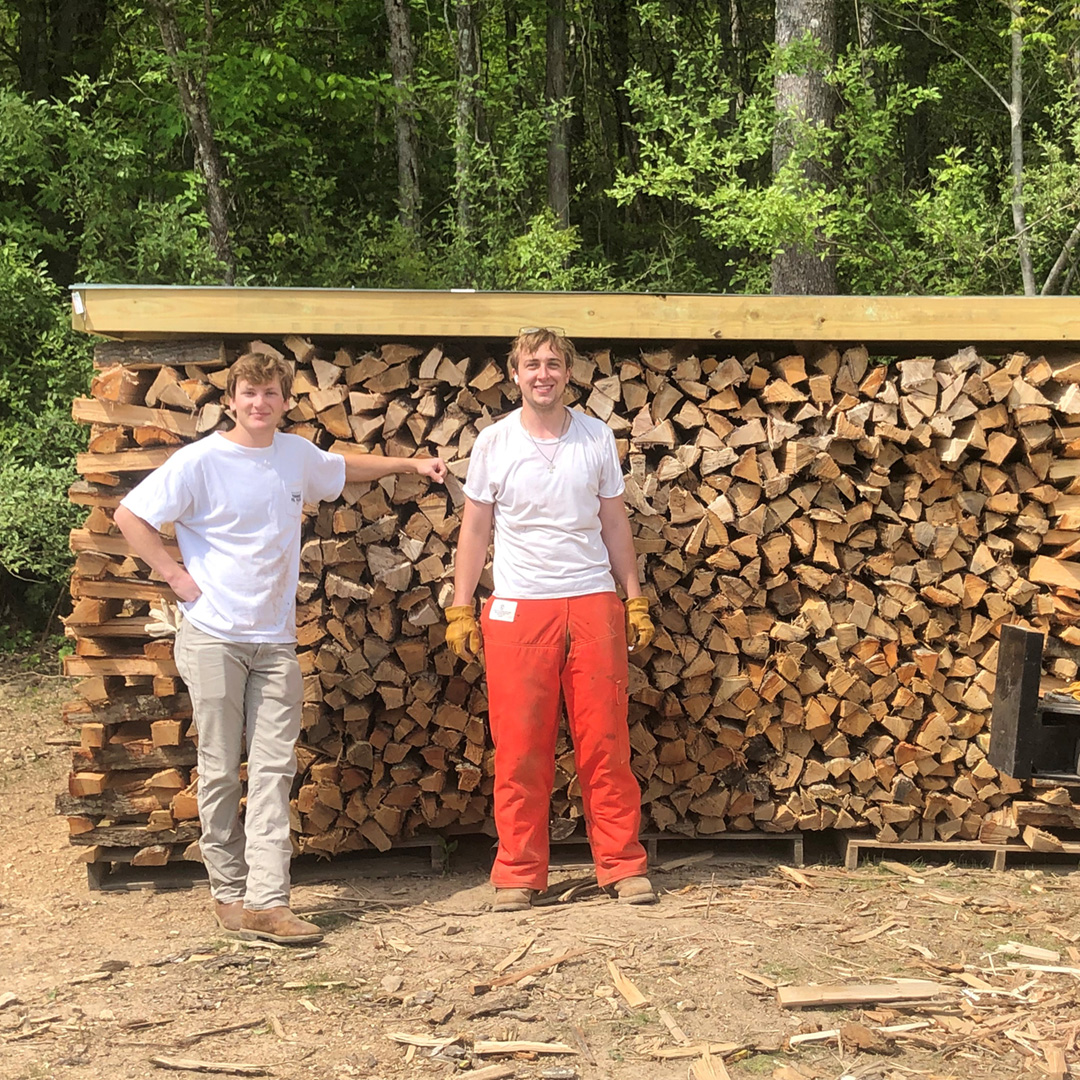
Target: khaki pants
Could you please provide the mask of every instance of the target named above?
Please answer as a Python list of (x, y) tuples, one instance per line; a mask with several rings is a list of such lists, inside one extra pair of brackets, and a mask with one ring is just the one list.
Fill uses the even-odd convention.
[[(294, 644), (229, 642), (210, 636), (184, 620), (177, 635), (174, 658), (191, 697), (198, 738), (200, 845), (214, 899), (225, 904), (243, 899), (245, 907), (256, 910), (289, 904), (290, 887), (289, 795), (296, 769), (295, 746), (301, 727), (302, 678)], [(247, 802), (243, 824), (238, 816), (241, 796), (240, 766), (245, 754), (248, 765)]]

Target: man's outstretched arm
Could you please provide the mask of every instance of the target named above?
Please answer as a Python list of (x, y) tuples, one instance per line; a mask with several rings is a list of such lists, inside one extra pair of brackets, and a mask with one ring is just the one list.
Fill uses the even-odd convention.
[(343, 452), (346, 465), (346, 482), (374, 481), (391, 474), (413, 473), (425, 476), (437, 482), (444, 482), (447, 472), (446, 462), (439, 458), (412, 458), (392, 457), (370, 454)]

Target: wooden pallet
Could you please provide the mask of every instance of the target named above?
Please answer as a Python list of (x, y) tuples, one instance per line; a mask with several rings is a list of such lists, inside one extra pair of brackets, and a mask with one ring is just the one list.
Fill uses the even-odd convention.
[[(292, 860), (292, 879), (295, 884), (319, 880), (331, 880), (370, 875), (374, 869), (378, 876), (419, 871), (444, 872), (456, 841), (479, 847), (496, 843), (485, 834), (469, 833), (456, 836), (424, 835), (394, 842), (393, 848), (384, 853), (372, 850), (337, 855), (331, 861), (308, 854)], [(706, 837), (687, 837), (674, 833), (648, 833), (640, 836), (651, 865), (706, 851), (737, 861), (782, 861), (797, 867), (805, 866), (804, 833), (729, 832)], [(179, 844), (165, 866), (133, 867), (130, 862), (138, 848), (104, 848), (98, 861), (87, 863), (88, 887), (91, 891), (194, 888), (206, 885), (206, 875), (201, 863), (183, 860)], [(576, 834), (551, 841), (554, 855), (587, 845), (587, 837)]]
[(947, 859), (977, 857), (988, 859), (992, 870), (1003, 871), (1009, 863), (1034, 862), (1045, 862), (1048, 858), (1064, 855), (1080, 859), (1080, 842), (1062, 841), (1062, 851), (1043, 853), (1034, 851), (1022, 843), (989, 844), (976, 841), (906, 841), (884, 842), (848, 833), (836, 833), (845, 869), (853, 870), (857, 868), (863, 853), (871, 851), (892, 852), (899, 854), (916, 852), (934, 856), (943, 856)]
[[(741, 861), (753, 861), (761, 859), (786, 862), (797, 867), (804, 867), (804, 834), (800, 832), (770, 833), (760, 831), (738, 832), (733, 831), (706, 836), (687, 837), (673, 832), (653, 832), (642, 834), (640, 838), (646, 850), (650, 864), (676, 859), (681, 855), (709, 851)], [(575, 834), (562, 839), (551, 839), (552, 849), (586, 845), (587, 837)]]
[[(440, 873), (445, 870), (448, 858), (447, 843), (438, 835), (395, 841), (393, 849), (384, 853), (373, 849), (336, 856), (330, 860), (312, 854), (300, 855), (292, 860), (291, 874), (293, 885), (354, 877), (415, 873), (419, 870)], [(188, 889), (208, 886), (206, 872), (201, 862), (182, 859), (182, 847), (178, 846), (164, 866), (135, 867), (130, 864), (136, 848), (109, 848), (98, 861), (86, 864), (89, 891), (126, 891)]]

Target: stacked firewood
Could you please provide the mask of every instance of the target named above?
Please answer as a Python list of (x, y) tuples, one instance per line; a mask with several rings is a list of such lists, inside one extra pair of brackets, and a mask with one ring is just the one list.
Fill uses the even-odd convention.
[[(591, 350), (573, 365), (570, 402), (610, 425), (622, 454), (635, 543), (659, 631), (651, 647), (631, 658), (630, 717), (633, 767), (642, 785), (646, 828), (702, 837), (729, 830), (868, 829), (881, 840), (1000, 839), (1022, 829), (1006, 812), (1022, 785), (998, 774), (985, 757), (1000, 626), (1020, 620), (1059, 639), (1049, 675), (1072, 680), (1080, 653), (1080, 535), (1080, 422), (1080, 363), (1014, 354), (992, 364), (968, 347), (947, 358), (878, 362), (863, 347), (801, 355), (726, 352), (687, 343), (672, 348)], [(146, 637), (151, 605), (172, 596), (129, 551), (110, 518), (123, 493), (182, 444), (227, 424), (220, 399), (227, 362), (247, 347), (284, 353), (298, 370), (287, 429), (324, 446), (403, 456), (439, 454), (451, 465), (446, 488), (409, 475), (349, 486), (336, 503), (306, 508), (297, 614), (305, 701), (292, 820), (298, 850), (328, 854), (393, 843), (424, 832), (491, 831), (492, 760), (481, 666), (459, 663), (444, 646), (441, 610), (449, 600), (463, 481), (476, 434), (517, 403), (501, 356), (450, 345), (320, 343), (289, 337), (277, 342), (180, 342), (99, 345), (91, 397), (74, 402), (74, 416), (93, 427), (72, 499), (91, 508), (83, 529), (74, 530), (70, 673), (84, 676), (67, 718), (82, 727), (68, 794), (58, 801), (88, 859), (164, 861), (188, 848), (198, 831), (190, 706), (171, 657), (171, 640)], [(552, 830), (567, 835), (582, 815), (571, 746), (560, 740)]]

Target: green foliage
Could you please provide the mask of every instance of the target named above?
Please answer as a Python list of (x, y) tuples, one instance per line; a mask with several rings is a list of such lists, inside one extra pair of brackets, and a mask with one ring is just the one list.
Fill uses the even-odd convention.
[(576, 227), (561, 228), (551, 210), (546, 210), (531, 219), (526, 232), (509, 240), (502, 261), (500, 281), (492, 287), (509, 290), (562, 291), (611, 290), (614, 286), (609, 270), (598, 263), (575, 263), (581, 249), (581, 238)]
[(0, 549), (3, 568), (13, 576), (48, 579), (62, 584), (71, 568), (66, 539), (68, 532), (77, 525), (80, 516), (67, 499), (67, 488), (74, 478), (66, 467), (58, 465), (28, 464), (6, 461), (0, 464)]
[(89, 376), (90, 342), (70, 329), (60, 291), (37, 259), (27, 259), (12, 241), (0, 245), (0, 538), (0, 569), (8, 574), (54, 584), (63, 580), (71, 563), (66, 536), (79, 517), (67, 499), (67, 487), (75, 479), (73, 455), (85, 444), (85, 435), (70, 419), (71, 400), (86, 390)]
[[(677, 52), (674, 75), (669, 83), (639, 70), (630, 83), (631, 100), (645, 120), (637, 128), (642, 146), (642, 166), (634, 173), (621, 173), (610, 192), (622, 204), (641, 196), (674, 201), (689, 209), (702, 233), (724, 252), (733, 286), (747, 291), (768, 292), (769, 263), (774, 253), (790, 245), (810, 246), (815, 237), (823, 237), (837, 258), (840, 277), (853, 293), (924, 291), (917, 277), (922, 257), (911, 243), (918, 233), (904, 181), (900, 129), (922, 104), (938, 100), (935, 89), (910, 87), (897, 78), (875, 78), (872, 72), (895, 70), (899, 48), (848, 49), (825, 74), (842, 105), (833, 128), (816, 127), (794, 115), (778, 117), (773, 101), (772, 85), (777, 70), (825, 69), (825, 58), (802, 42), (762, 66), (752, 92), (738, 109), (734, 104), (739, 93), (716, 64), (721, 35), (715, 26), (710, 36)], [(781, 121), (794, 148), (783, 168), (770, 176), (774, 132)]]
[[(1053, 291), (1076, 290), (1077, 249), (1067, 248), (1080, 215), (1080, 72), (1075, 45), (1080, 22), (1072, 6), (1027, 2), (981, 8), (977, 19), (961, 0), (886, 0), (872, 6), (873, 48), (860, 47), (853, 18), (842, 19), (839, 55), (827, 59), (810, 39), (775, 50), (773, 0), (728, 3), (657, 0), (568, 4), (567, 91), (561, 102), (546, 101), (548, 5), (529, 0), (478, 5), (480, 56), (467, 181), (455, 174), (456, 71), (452, 4), (409, 0), (416, 67), (411, 92), (420, 146), (420, 228), (415, 234), (398, 223), (394, 109), (401, 97), (389, 73), (383, 0), (266, 0), (258, 5), (176, 0), (174, 7), (188, 45), (181, 58), (204, 86), (223, 163), (240, 284), (542, 290), (768, 291), (772, 257), (790, 245), (823, 244), (836, 261), (841, 290), (857, 293), (1014, 293), (1021, 289), (1009, 154), (1010, 34), (1023, 37), (1025, 210), (1035, 275), (1041, 284), (1063, 249), (1069, 258)], [(216, 284), (223, 272), (209, 245), (205, 186), (153, 11), (129, 0), (100, 5), (101, 32), (78, 57), (56, 54), (66, 2), (45, 6), (47, 30), (31, 57), (20, 55), (23, 2), (0, 0), (0, 479), (0, 574), (18, 574), (53, 589), (70, 561), (62, 540), (74, 514), (62, 497), (82, 437), (69, 419), (70, 400), (86, 386), (88, 342), (71, 336), (62, 288), (76, 280)], [(833, 124), (819, 127), (776, 112), (774, 86), (778, 72), (822, 71), (836, 108)], [(547, 205), (547, 150), (555, 117), (568, 121), (572, 194), (568, 229)], [(774, 176), (773, 143), (780, 124), (795, 149)], [(462, 229), (459, 199), (471, 208), (469, 227)]]

